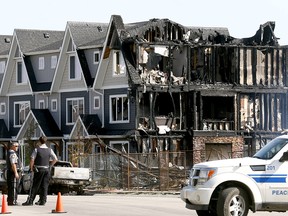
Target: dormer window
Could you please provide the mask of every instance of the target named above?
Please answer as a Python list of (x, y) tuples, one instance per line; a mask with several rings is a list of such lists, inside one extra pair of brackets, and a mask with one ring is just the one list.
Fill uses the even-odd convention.
[(119, 50), (115, 50), (113, 53), (113, 76), (120, 76), (118, 75), (122, 76), (125, 75), (126, 71), (126, 69), (123, 57), (120, 51)]
[(57, 64), (57, 56), (51, 56), (51, 69), (55, 69)]
[(39, 57), (39, 70), (44, 70), (45, 65), (43, 64), (45, 64), (44, 61), (44, 57)]
[(0, 61), (0, 74), (3, 74), (5, 70), (5, 68), (6, 62), (4, 61)]
[(100, 52), (99, 51), (95, 51), (94, 54), (94, 64), (99, 64), (100, 58)]
[(22, 61), (18, 61), (17, 63), (16, 61), (16, 66), (17, 78), (16, 80), (17, 84), (22, 84), (27, 83), (27, 72), (26, 74), (23, 66)]

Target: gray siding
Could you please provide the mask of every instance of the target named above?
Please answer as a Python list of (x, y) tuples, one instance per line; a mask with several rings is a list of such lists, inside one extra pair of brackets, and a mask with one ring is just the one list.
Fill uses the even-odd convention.
[(102, 49), (89, 49), (84, 51), (86, 58), (90, 71), (92, 78), (95, 78), (96, 74), (96, 73), (98, 69), (99, 64), (94, 64), (94, 53), (95, 51), (99, 51), (99, 54), (101, 57), (102, 53)]
[[(37, 82), (39, 83), (52, 82), (54, 75), (55, 71), (55, 67), (53, 70), (51, 67), (51, 57), (53, 56), (57, 56), (57, 62), (59, 57), (60, 56), (56, 53), (52, 53), (54, 54), (49, 54), (32, 56), (30, 57), (33, 68)], [(44, 68), (43, 70), (39, 70), (39, 57), (44, 57)]]

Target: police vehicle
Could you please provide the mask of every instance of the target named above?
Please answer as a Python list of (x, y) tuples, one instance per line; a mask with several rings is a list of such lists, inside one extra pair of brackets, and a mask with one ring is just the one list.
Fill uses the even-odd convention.
[(181, 189), (181, 198), (186, 204), (186, 208), (195, 210), (199, 216), (230, 216), (234, 215), (241, 216), (247, 216), (250, 209), (252, 212), (261, 211), (271, 211), (284, 212), (288, 210), (288, 135), (282, 135), (272, 140), (261, 149), (252, 157), (222, 160), (205, 162), (194, 165), (190, 172), (188, 185)]

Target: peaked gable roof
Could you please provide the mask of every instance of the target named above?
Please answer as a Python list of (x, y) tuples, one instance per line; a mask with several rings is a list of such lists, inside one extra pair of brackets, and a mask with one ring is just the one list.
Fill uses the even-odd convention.
[(11, 35), (0, 35), (0, 56), (8, 56), (10, 50), (12, 39), (13, 36)]
[[(90, 137), (88, 136), (96, 135), (100, 132), (102, 131), (102, 124), (97, 114), (82, 114), (80, 115), (79, 115), (70, 134), (70, 138), (76, 138), (79, 136)], [(81, 128), (84, 130), (79, 130), (79, 128)]]
[(90, 49), (99, 47), (103, 47), (103, 45), (107, 31), (108, 24), (103, 23), (85, 22), (67, 22), (64, 39), (62, 46), (62, 48), (59, 59), (60, 64), (54, 77), (54, 80), (52, 84), (52, 91), (57, 91), (60, 87), (64, 73), (65, 62), (66, 62), (65, 58), (67, 58), (66, 54), (70, 41), (72, 41), (77, 54), (76, 57), (78, 57), (81, 67), (86, 87), (91, 87), (94, 81), (94, 78), (92, 78), (91, 74), (86, 57), (84, 52), (86, 49)]
[[(29, 131), (31, 126), (33, 126), (37, 127), (32, 129), (37, 130), (41, 131), (41, 135), (45, 136), (49, 139), (53, 138), (57, 138), (59, 139), (64, 136), (63, 135), (55, 121), (53, 117), (48, 109), (31, 109), (24, 123), (21, 128), (16, 137), (16, 141), (25, 137), (27, 132)], [(31, 124), (36, 124), (34, 125)]]
[(44, 52), (59, 51), (61, 48), (62, 43), (64, 35), (64, 31), (39, 30), (23, 29), (15, 29), (15, 35), (17, 36), (17, 40), (21, 51), (24, 55), (30, 55), (35, 53)]
[(67, 23), (67, 25), (69, 29), (74, 43), (77, 49), (82, 49), (93, 48), (101, 46), (102, 48), (105, 39), (108, 27), (108, 23), (87, 22), (71, 22), (71, 21)]

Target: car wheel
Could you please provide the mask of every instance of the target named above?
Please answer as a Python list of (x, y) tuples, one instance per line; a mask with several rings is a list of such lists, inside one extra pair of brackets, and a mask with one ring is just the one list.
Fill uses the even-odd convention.
[(232, 188), (228, 188), (221, 191), (218, 199), (217, 208), (217, 215), (226, 216), (230, 216), (234, 215), (241, 216), (247, 216), (249, 208), (249, 204), (248, 199), (249, 199), (246, 192), (243, 189), (235, 187), (230, 187)]

